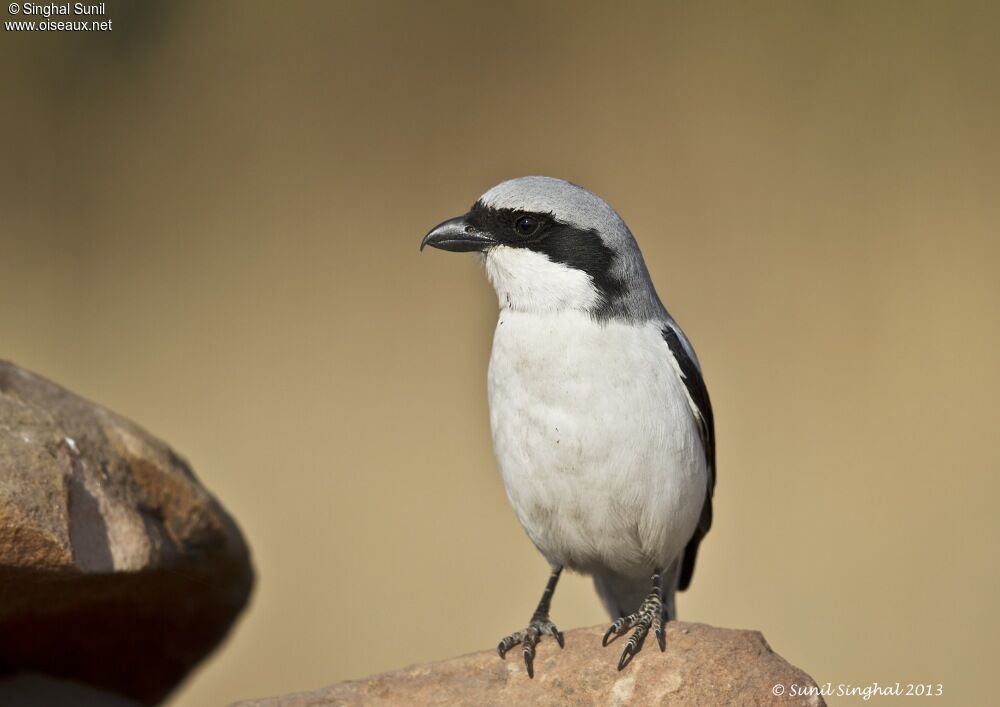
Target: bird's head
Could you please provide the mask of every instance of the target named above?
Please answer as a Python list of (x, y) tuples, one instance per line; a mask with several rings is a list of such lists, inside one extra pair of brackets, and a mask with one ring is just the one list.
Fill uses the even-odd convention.
[(421, 249), (427, 245), (447, 251), (480, 253), (502, 308), (523, 311), (548, 312), (564, 310), (584, 311), (601, 320), (612, 317), (645, 320), (661, 309), (636, 242), (621, 217), (601, 198), (576, 184), (550, 177), (530, 176), (504, 181), (483, 194), (465, 215), (442, 222), (423, 237)]

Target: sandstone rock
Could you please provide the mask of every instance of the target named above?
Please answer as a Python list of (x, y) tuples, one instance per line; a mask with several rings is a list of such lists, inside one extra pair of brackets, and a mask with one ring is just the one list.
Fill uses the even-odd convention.
[[(673, 705), (717, 707), (721, 705), (807, 705), (817, 707), (825, 704), (820, 696), (789, 696), (793, 685), (816, 687), (809, 676), (774, 653), (759, 632), (715, 628), (706, 625), (671, 622), (666, 630), (667, 652), (660, 653), (653, 638), (622, 673), (615, 669), (624, 638), (603, 649), (600, 642), (605, 626), (566, 632), (566, 647), (561, 651), (550, 637), (540, 643), (535, 662), (535, 679), (529, 679), (516, 649), (502, 662), (494, 651), (486, 651), (438, 663), (417, 666), (364, 679), (335, 684), (317, 691), (242, 702), (233, 707), (307, 707), (363, 705)], [(780, 684), (784, 694), (776, 697), (774, 685)]]
[(0, 361), (0, 673), (37, 672), (112, 691), (149, 705), (161, 700), (224, 636), (247, 601), (253, 580), (248, 550), (234, 522), (195, 477), (185, 461), (163, 443), (129, 421), (12, 364)]

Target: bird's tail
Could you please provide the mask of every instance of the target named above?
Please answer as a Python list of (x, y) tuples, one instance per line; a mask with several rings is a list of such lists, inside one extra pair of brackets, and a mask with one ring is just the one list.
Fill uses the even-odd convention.
[[(593, 574), (595, 588), (604, 606), (613, 620), (636, 612), (652, 589), (652, 577), (634, 578), (613, 573)], [(679, 570), (679, 563), (675, 561), (664, 573), (662, 579), (664, 617), (667, 621), (677, 619), (675, 599)]]

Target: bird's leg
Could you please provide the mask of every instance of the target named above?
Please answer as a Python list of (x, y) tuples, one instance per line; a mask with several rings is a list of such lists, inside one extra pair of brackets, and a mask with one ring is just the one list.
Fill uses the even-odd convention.
[(602, 645), (607, 646), (612, 635), (619, 636), (631, 629), (635, 629), (624, 649), (618, 664), (618, 671), (622, 670), (641, 649), (648, 632), (652, 629), (661, 651), (665, 651), (665, 644), (662, 587), (662, 570), (656, 569), (652, 579), (652, 590), (635, 613), (621, 617), (614, 622), (604, 635)]
[(535, 648), (542, 634), (547, 634), (553, 636), (561, 648), (565, 647), (563, 635), (549, 618), (551, 599), (562, 570), (560, 566), (551, 573), (545, 589), (537, 607), (526, 629), (514, 633), (502, 639), (498, 645), (498, 654), (504, 660), (507, 651), (518, 644), (522, 644), (522, 652), (529, 678), (533, 678), (533, 662), (535, 654)]

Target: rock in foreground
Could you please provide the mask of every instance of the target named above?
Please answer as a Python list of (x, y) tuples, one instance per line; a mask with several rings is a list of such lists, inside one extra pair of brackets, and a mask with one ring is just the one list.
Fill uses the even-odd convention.
[[(614, 670), (625, 638), (602, 649), (601, 640), (605, 626), (566, 632), (566, 647), (562, 651), (548, 636), (540, 643), (535, 662), (535, 678), (529, 681), (519, 652), (514, 649), (504, 662), (491, 650), (439, 663), (417, 666), (364, 679), (340, 683), (313, 692), (242, 702), (233, 707), (318, 707), (326, 705), (621, 705), (667, 705), (716, 706), (729, 704), (752, 705), (824, 705), (821, 697), (789, 697), (793, 685), (816, 687), (812, 678), (773, 652), (759, 632), (715, 628), (706, 625), (671, 622), (666, 629), (667, 651), (661, 654), (652, 637), (624, 672)], [(783, 696), (774, 695), (777, 684), (782, 686)]]
[(148, 705), (160, 701), (196, 664), (220, 642), (247, 601), (253, 582), (248, 550), (234, 522), (194, 476), (189, 466), (166, 445), (129, 421), (15, 365), (0, 362), (0, 673), (40, 673), (114, 692)]

